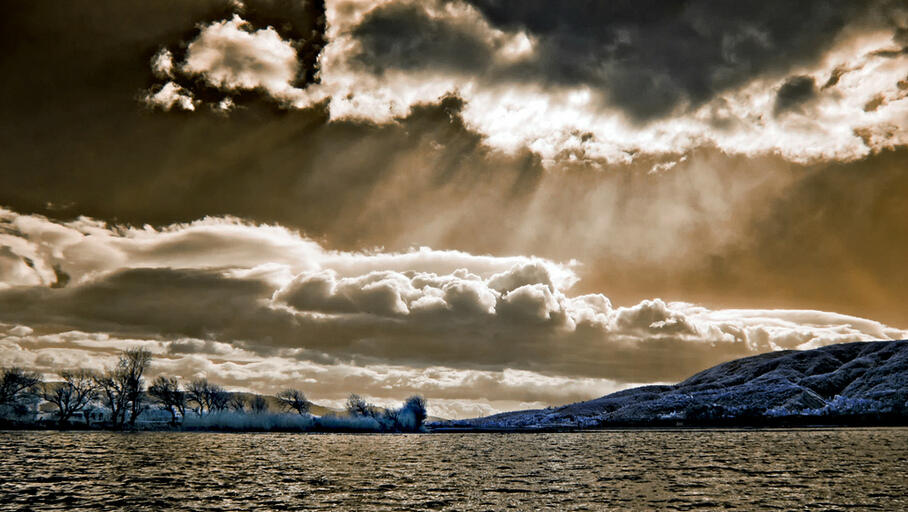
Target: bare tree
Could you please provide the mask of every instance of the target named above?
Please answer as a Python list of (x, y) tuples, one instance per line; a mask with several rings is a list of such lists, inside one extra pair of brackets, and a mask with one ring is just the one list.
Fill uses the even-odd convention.
[(147, 407), (147, 401), (145, 396), (143, 375), (151, 361), (151, 353), (147, 350), (139, 348), (123, 351), (115, 366), (107, 370), (100, 376), (96, 378), (96, 383), (101, 390), (105, 403), (111, 411), (111, 419), (114, 429), (122, 428), (127, 420), (127, 412), (129, 412), (129, 425), (134, 425), (138, 417)]
[[(92, 413), (97, 410), (95, 399), (99, 398), (98, 397), (96, 388), (96, 395), (94, 400), (88, 402), (83, 408), (82, 413), (84, 416), (86, 423), (86, 427), (91, 427)], [(96, 381), (94, 384), (96, 385)]]
[(191, 381), (187, 388), (187, 398), (189, 402), (195, 403), (194, 411), (200, 416), (205, 412), (210, 409), (208, 397), (208, 389), (209, 385), (207, 379), (196, 379)]
[(235, 412), (242, 413), (246, 411), (247, 402), (245, 398), (241, 395), (237, 393), (232, 393), (228, 402), (228, 408)]
[(23, 396), (34, 391), (41, 381), (41, 377), (36, 372), (26, 371), (17, 367), (4, 368), (0, 374), (0, 406), (14, 406), (18, 405)]
[(58, 410), (59, 425), (63, 427), (75, 413), (80, 411), (97, 397), (97, 385), (91, 372), (84, 370), (63, 371), (59, 374), (63, 380), (62, 384), (49, 385), (45, 384), (42, 395), (44, 399), (56, 406)]
[(260, 395), (256, 395), (251, 401), (250, 406), (251, 411), (255, 414), (261, 414), (267, 412), (268, 406), (266, 399)]
[(216, 384), (211, 384), (205, 379), (195, 379), (189, 385), (187, 389), (188, 400), (196, 404), (196, 410), (199, 415), (208, 412), (222, 411), (228, 409), (230, 398), (230, 394), (222, 387)]
[(228, 409), (230, 398), (230, 393), (225, 390), (221, 385), (211, 384), (209, 387), (209, 403), (212, 411), (224, 411)]
[(127, 400), (130, 405), (130, 424), (134, 425), (139, 415), (147, 409), (147, 401), (144, 389), (144, 383), (143, 374), (150, 365), (152, 357), (151, 352), (145, 349), (139, 348), (124, 351), (119, 364), (125, 368), (126, 382)]
[(125, 415), (128, 404), (124, 373), (122, 369), (117, 367), (107, 369), (102, 375), (95, 377), (95, 383), (100, 392), (103, 403), (107, 406), (110, 411), (110, 419), (113, 429), (121, 429), (125, 421)]
[(149, 395), (161, 404), (165, 409), (169, 411), (172, 417), (171, 425), (176, 427), (177, 421), (177, 412), (179, 412), (181, 418), (185, 418), (186, 406), (187, 399), (186, 394), (180, 387), (178, 379), (159, 376), (153, 382), (148, 391)]
[(376, 408), (370, 404), (366, 402), (363, 398), (356, 394), (350, 394), (346, 403), (346, 410), (350, 415), (355, 416), (374, 417), (378, 412)]
[(304, 415), (308, 413), (310, 409), (310, 403), (306, 398), (302, 391), (295, 389), (287, 389), (278, 393), (277, 398), (281, 402), (282, 406), (288, 410), (295, 410), (300, 415)]

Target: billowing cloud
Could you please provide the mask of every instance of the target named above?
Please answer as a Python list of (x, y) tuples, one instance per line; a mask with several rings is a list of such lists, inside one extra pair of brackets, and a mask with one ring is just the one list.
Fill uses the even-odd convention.
[[(540, 39), (540, 52), (536, 63), (541, 74), (550, 82), (590, 85), (606, 94), (612, 102), (638, 118), (661, 116), (684, 104), (696, 106), (707, 101), (723, 90), (748, 81), (756, 76), (815, 59), (853, 19), (858, 18), (869, 5), (846, 2), (806, 2), (795, 16), (783, 4), (764, 3), (733, 7), (716, 2), (701, 1), (684, 4), (653, 2), (644, 5), (618, 2), (592, 6), (561, 6), (549, 1), (505, 2), (479, 0), (471, 3), (498, 27), (525, 27)], [(794, 22), (801, 17), (812, 21), (808, 24)]]
[(200, 75), (212, 86), (232, 90), (237, 90), (262, 88), (274, 97), (282, 98), (293, 95), (296, 90), (292, 85), (298, 73), (299, 63), (295, 48), (287, 42), (271, 27), (255, 30), (237, 14), (232, 19), (214, 23), (203, 27), (198, 37), (188, 45), (186, 59), (181, 69), (186, 73)]
[(177, 109), (188, 111), (195, 111), (196, 104), (191, 93), (175, 83), (171, 81), (166, 83), (152, 92), (148, 92), (145, 97), (146, 104), (153, 107), (158, 107), (166, 111)]
[(200, 7), (208, 12), (208, 20), (197, 22), (194, 35), (187, 41), (163, 41), (150, 61), (152, 74), (159, 82), (151, 87), (148, 97), (169, 84), (186, 90), (189, 96), (201, 97), (196, 103), (206, 103), (217, 112), (224, 113), (232, 110), (236, 96), (253, 97), (260, 94), (287, 107), (310, 104), (318, 100), (298, 86), (315, 80), (316, 58), (323, 42), (324, 20), (322, 2), (307, 2), (256, 0), (247, 3), (221, 0), (205, 0)]
[(153, 57), (151, 61), (151, 66), (153, 74), (160, 79), (167, 79), (173, 77), (174, 69), (173, 55), (168, 49), (160, 49)]
[[(863, 109), (867, 102), (880, 95), (893, 96), (904, 73), (904, 58), (897, 64), (878, 55), (880, 49), (893, 47), (892, 32), (882, 29), (869, 35), (823, 38), (829, 45), (813, 46), (804, 41), (763, 41), (764, 49), (752, 44), (758, 64), (729, 50), (714, 62), (697, 63), (654, 48), (649, 69), (631, 41), (655, 41), (687, 53), (692, 48), (670, 37), (653, 38), (631, 32), (641, 29), (628, 23), (628, 28), (610, 35), (619, 56), (599, 55), (586, 45), (607, 44), (567, 31), (557, 40), (582, 46), (572, 53), (559, 49), (549, 60), (554, 65), (576, 66), (576, 70), (554, 69), (549, 83), (531, 79), (533, 70), (488, 65), (472, 69), (468, 65), (453, 71), (428, 65), (414, 72), (412, 63), (397, 66), (395, 73), (384, 68), (379, 79), (343, 80), (350, 84), (364, 84), (362, 90), (347, 87), (331, 101), (332, 114), (345, 117), (363, 117), (380, 121), (387, 118), (387, 112), (413, 104), (407, 95), (423, 93), (423, 102), (452, 89), (465, 99), (464, 119), (494, 146), (508, 151), (527, 146), (552, 160), (573, 157), (621, 162), (646, 154), (682, 153), (701, 145), (713, 145), (732, 153), (752, 154), (777, 152), (796, 162), (832, 159), (856, 159), (875, 151), (904, 144), (903, 136), (895, 134), (866, 138), (859, 131), (881, 124), (902, 127), (896, 131), (904, 134), (905, 104), (888, 104), (890, 110), (871, 116)], [(835, 68), (853, 68), (852, 77), (816, 97), (815, 108), (782, 118), (773, 115), (789, 106), (786, 94), (794, 91), (784, 71), (798, 71), (802, 83), (825, 82)], [(343, 76), (362, 73), (342, 63), (350, 58), (327, 53), (323, 76), (325, 84), (331, 84), (333, 69)], [(398, 46), (365, 38), (359, 44), (373, 48), (390, 48), (385, 54), (375, 56), (375, 62), (391, 61)], [(369, 12), (363, 24), (351, 29), (354, 35), (376, 15), (383, 19), (395, 12), (388, 7)], [(779, 60), (778, 54), (794, 55), (789, 44), (804, 45), (798, 61)], [(736, 31), (760, 39), (760, 29)], [(715, 34), (731, 46), (732, 34)], [(787, 35), (800, 38), (802, 31), (791, 29)], [(623, 51), (621, 38), (629, 38)], [(383, 33), (388, 38), (395, 38), (391, 31)], [(779, 100), (772, 91), (781, 91)]]
[[(318, 83), (296, 87), (297, 61), (291, 40), (284, 40), (272, 27), (256, 28), (238, 16), (203, 26), (188, 48), (182, 71), (203, 76), (210, 85), (228, 91), (259, 88), (286, 107), (309, 108), (326, 102), (331, 119), (391, 123), (418, 104), (435, 102), (452, 93), (464, 100), (463, 119), (493, 147), (511, 153), (527, 147), (543, 156), (548, 165), (566, 158), (625, 163), (644, 155), (677, 155), (705, 145), (745, 155), (777, 153), (792, 161), (851, 160), (905, 144), (906, 98), (898, 91), (907, 55), (901, 52), (899, 27), (905, 11), (893, 2), (807, 2), (798, 14), (812, 21), (798, 24), (783, 6), (763, 3), (736, 9), (704, 0), (680, 5), (655, 4), (647, 8), (613, 3), (593, 8), (539, 2), (393, 1), (382, 2), (336, 1), (326, 5), (328, 43), (320, 53)], [(152, 66), (159, 75), (160, 58)]]
[[(0, 321), (20, 329), (8, 337), (1, 357), (9, 364), (27, 357), (22, 351), (63, 338), (72, 357), (88, 345), (111, 352), (133, 339), (168, 345), (155, 350), (181, 358), (200, 353), (241, 366), (211, 371), (242, 386), (255, 387), (258, 377), (237, 377), (267, 360), (276, 374), (269, 379), (268, 390), (287, 380), (297, 364), (320, 366), (328, 376), (342, 367), (371, 369), (398, 365), (409, 380), (419, 380), (422, 371), (469, 375), (458, 393), (437, 391), (440, 398), (477, 398), (480, 390), (493, 400), (551, 401), (553, 395), (541, 392), (538, 398), (508, 391), (500, 385), (515, 370), (540, 383), (553, 378), (587, 383), (568, 386), (572, 398), (611, 386), (615, 388), (636, 382), (676, 380), (713, 363), (738, 356), (786, 348), (803, 348), (847, 341), (906, 337), (908, 333), (869, 320), (818, 311), (713, 310), (685, 303), (645, 300), (633, 306), (615, 307), (605, 295), (570, 293), (578, 278), (571, 266), (533, 257), (502, 258), (423, 249), (402, 253), (345, 253), (325, 250), (317, 243), (287, 229), (215, 218), (157, 229), (107, 225), (85, 218), (62, 224), (39, 216), (23, 216), (7, 210), (3, 212), (8, 258), (29, 259), (35, 276), (30, 282), (10, 273), (19, 283), (0, 292)], [(54, 265), (73, 277), (71, 284), (61, 289), (47, 286)], [(388, 398), (417, 384), (385, 390)], [(436, 390), (430, 385), (421, 388), (430, 398)]]

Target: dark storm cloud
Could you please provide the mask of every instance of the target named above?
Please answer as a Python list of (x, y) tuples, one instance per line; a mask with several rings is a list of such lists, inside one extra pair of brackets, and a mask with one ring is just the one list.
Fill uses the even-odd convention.
[(647, 120), (667, 115), (679, 107), (696, 107), (713, 98), (717, 93), (742, 84), (758, 76), (784, 73), (793, 67), (814, 62), (848, 25), (889, 23), (885, 14), (899, 6), (891, 2), (807, 1), (793, 6), (790, 2), (652, 1), (580, 2), (475, 0), (471, 2), (494, 27), (507, 31), (525, 31), (538, 42), (534, 54), (523, 62), (494, 64), (495, 46), (476, 31), (476, 25), (459, 22), (456, 16), (432, 18), (418, 3), (391, 3), (371, 11), (354, 32), (363, 45), (359, 58), (377, 69), (396, 68), (454, 69), (515, 82), (533, 80), (554, 85), (588, 85), (601, 92), (607, 100), (637, 120)]
[(353, 35), (362, 45), (361, 52), (356, 57), (359, 62), (379, 72), (387, 68), (407, 69), (480, 70), (492, 62), (489, 43), (476, 25), (468, 22), (454, 22), (434, 19), (418, 4), (404, 4), (390, 3), (371, 12), (362, 23), (355, 27)]
[(816, 97), (817, 91), (815, 80), (811, 77), (807, 76), (793, 76), (786, 80), (777, 92), (774, 108), (774, 113), (778, 115), (787, 111), (798, 109), (808, 102)]

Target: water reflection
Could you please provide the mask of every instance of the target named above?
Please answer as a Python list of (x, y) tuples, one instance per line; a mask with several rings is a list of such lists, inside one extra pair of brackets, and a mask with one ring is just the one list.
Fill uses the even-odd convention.
[(485, 510), (720, 509), (908, 509), (908, 428), (774, 431), (634, 431), (530, 434), (356, 435), (55, 432), (0, 432), (0, 509), (183, 510)]

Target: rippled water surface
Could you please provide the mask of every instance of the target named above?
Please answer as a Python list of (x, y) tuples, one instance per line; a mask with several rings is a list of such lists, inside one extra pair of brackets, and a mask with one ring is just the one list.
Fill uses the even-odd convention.
[(51, 432), (0, 432), (0, 509), (9, 510), (327, 510), (498, 510), (709, 509), (908, 510), (908, 429), (883, 429), (763, 431), (623, 431), (576, 433), (506, 434), (364, 435)]

